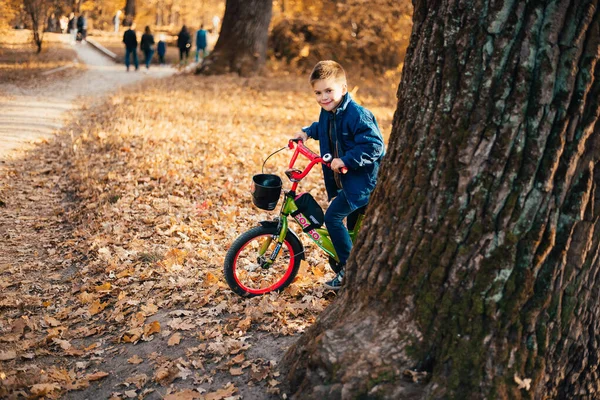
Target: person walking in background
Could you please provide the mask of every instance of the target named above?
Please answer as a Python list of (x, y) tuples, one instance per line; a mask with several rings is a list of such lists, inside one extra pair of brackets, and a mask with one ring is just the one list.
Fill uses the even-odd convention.
[(157, 45), (157, 51), (159, 59), (159, 63), (162, 65), (166, 64), (165, 63), (166, 48), (167, 48), (165, 40), (165, 36), (164, 34), (160, 34), (159, 39), (159, 41)]
[(87, 17), (87, 12), (84, 12), (86, 13), (80, 15), (77, 20), (77, 28), (78, 32), (81, 36), (81, 40), (84, 41), (86, 40), (88, 24)]
[(48, 16), (47, 27), (47, 32), (57, 32), (57, 21), (54, 13), (53, 12), (49, 18)]
[(215, 15), (212, 20), (213, 25), (213, 29), (212, 30), (213, 34), (218, 34), (219, 32), (220, 19), (219, 16)]
[(68, 17), (67, 17), (64, 15), (62, 15), (59, 19), (59, 23), (61, 31), (61, 33), (65, 34), (66, 33), (68, 32)]
[(72, 43), (76, 43), (77, 33), (77, 22), (75, 16), (75, 15), (72, 11), (69, 16), (68, 27), (68, 32), (71, 36), (71, 39)]
[(117, 33), (119, 32), (119, 28), (120, 20), (121, 10), (117, 10), (115, 15), (113, 18), (114, 28), (114, 32)]
[(195, 61), (199, 63), (199, 55), (201, 51), (202, 53), (202, 59), (206, 58), (207, 52), (206, 50), (207, 46), (207, 32), (204, 28), (204, 24), (201, 24), (200, 28), (196, 33), (196, 52)]
[(149, 26), (146, 26), (143, 34), (141, 40), (140, 47), (143, 53), (144, 53), (146, 69), (148, 70), (154, 53), (154, 47), (155, 41)]
[(139, 63), (137, 53), (137, 47), (138, 43), (136, 34), (135, 29), (135, 24), (131, 22), (129, 29), (124, 32), (123, 38), (123, 42), (126, 48), (125, 57), (125, 65), (128, 72), (130, 68), (130, 56), (133, 56), (133, 61), (136, 72), (139, 68)]
[(191, 37), (187, 28), (185, 25), (183, 25), (178, 35), (177, 44), (180, 54), (180, 65), (187, 64), (188, 59), (191, 46)]

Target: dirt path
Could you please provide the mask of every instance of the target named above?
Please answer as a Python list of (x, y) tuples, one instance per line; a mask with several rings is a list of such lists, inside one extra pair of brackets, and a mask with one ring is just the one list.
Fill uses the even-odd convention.
[[(142, 68), (137, 72), (127, 72), (122, 64), (120, 66), (85, 42), (73, 45), (80, 63), (85, 64), (86, 71), (71, 79), (59, 80), (40, 87), (23, 89), (11, 84), (0, 84), (0, 160), (18, 157), (20, 152), (14, 150), (27, 150), (31, 143), (48, 137), (55, 131), (62, 127), (67, 112), (78, 109), (89, 104), (100, 96), (120, 90), (126, 85), (138, 82), (150, 78), (160, 78), (172, 75), (176, 70), (170, 67), (153, 67), (147, 73)], [(68, 35), (61, 35), (62, 40), (68, 42)]]
[[(141, 254), (133, 260), (115, 261), (118, 268), (125, 266), (153, 272), (138, 278), (136, 270), (122, 276), (100, 268), (97, 260), (109, 248), (92, 249), (82, 245), (89, 231), (111, 224), (111, 220), (95, 221), (96, 205), (84, 204), (76, 196), (81, 192), (72, 174), (86, 174), (74, 165), (72, 144), (65, 133), (73, 127), (70, 123), (63, 128), (62, 137), (37, 146), (29, 146), (29, 142), (52, 136), (53, 130), (62, 128), (67, 115), (107, 94), (122, 90), (123, 85), (151, 77), (161, 77), (174, 73), (171, 69), (157, 69), (147, 74), (126, 71), (86, 46), (77, 46), (78, 56), (88, 64), (88, 71), (69, 81), (59, 81), (47, 86), (25, 91), (14, 87), (0, 86), (0, 252), (0, 398), (36, 397), (75, 399), (143, 398), (148, 400), (169, 399), (278, 399), (284, 391), (276, 362), (296, 337), (277, 333), (279, 327), (301, 310), (267, 298), (245, 300), (225, 295), (215, 277), (202, 271), (205, 285), (200, 288), (197, 272), (178, 268), (170, 258), (163, 260), (167, 268), (144, 261), (153, 254)], [(95, 112), (87, 110), (79, 124), (85, 127)], [(110, 234), (111, 244), (100, 244), (111, 248), (118, 236)], [(95, 153), (106, 159), (110, 148)], [(83, 163), (93, 169), (93, 163), (86, 158)]]

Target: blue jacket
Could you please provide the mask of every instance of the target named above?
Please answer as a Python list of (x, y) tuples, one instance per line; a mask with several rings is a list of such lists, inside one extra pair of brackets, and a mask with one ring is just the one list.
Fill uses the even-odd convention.
[[(372, 113), (352, 100), (351, 95), (347, 93), (335, 111), (329, 112), (321, 109), (319, 121), (301, 129), (310, 137), (319, 141), (321, 155), (328, 153), (335, 155), (329, 144), (329, 128), (331, 123), (333, 145), (338, 147), (338, 156), (348, 168), (348, 172), (340, 175), (342, 187), (348, 201), (353, 208), (358, 208), (366, 205), (375, 186), (380, 162), (385, 152), (383, 139), (376, 120)], [(326, 189), (330, 200), (337, 195), (338, 191), (333, 172), (323, 165), (323, 172)]]
[(207, 34), (206, 30), (202, 29), (201, 29), (197, 31), (196, 36), (196, 47), (199, 49), (205, 49), (207, 46)]

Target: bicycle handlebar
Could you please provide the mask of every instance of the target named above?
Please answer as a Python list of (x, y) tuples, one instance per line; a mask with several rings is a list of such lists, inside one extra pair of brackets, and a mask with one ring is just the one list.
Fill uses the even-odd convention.
[[(296, 181), (303, 179), (310, 171), (315, 164), (319, 163), (323, 164), (329, 168), (331, 168), (331, 163), (324, 160), (328, 156), (321, 157), (305, 146), (302, 139), (296, 138), (298, 139), (290, 139), (287, 146), (291, 149), (294, 149), (294, 143), (296, 143), (296, 149), (292, 158), (289, 165), (289, 169), (292, 169), (296, 161), (299, 154), (301, 154), (310, 160), (309, 164), (303, 171), (299, 172), (291, 172), (290, 178)], [(348, 171), (347, 167), (342, 167), (340, 172), (344, 174)]]

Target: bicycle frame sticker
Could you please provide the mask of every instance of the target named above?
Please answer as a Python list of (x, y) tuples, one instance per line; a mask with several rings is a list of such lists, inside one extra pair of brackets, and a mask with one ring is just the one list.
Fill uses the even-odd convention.
[[(305, 216), (302, 213), (298, 214), (294, 217), (297, 222), (303, 227), (301, 228), (305, 228), (311, 225), (311, 222), (307, 220)], [(320, 240), (320, 236), (316, 231), (315, 229), (306, 232), (316, 241)]]

